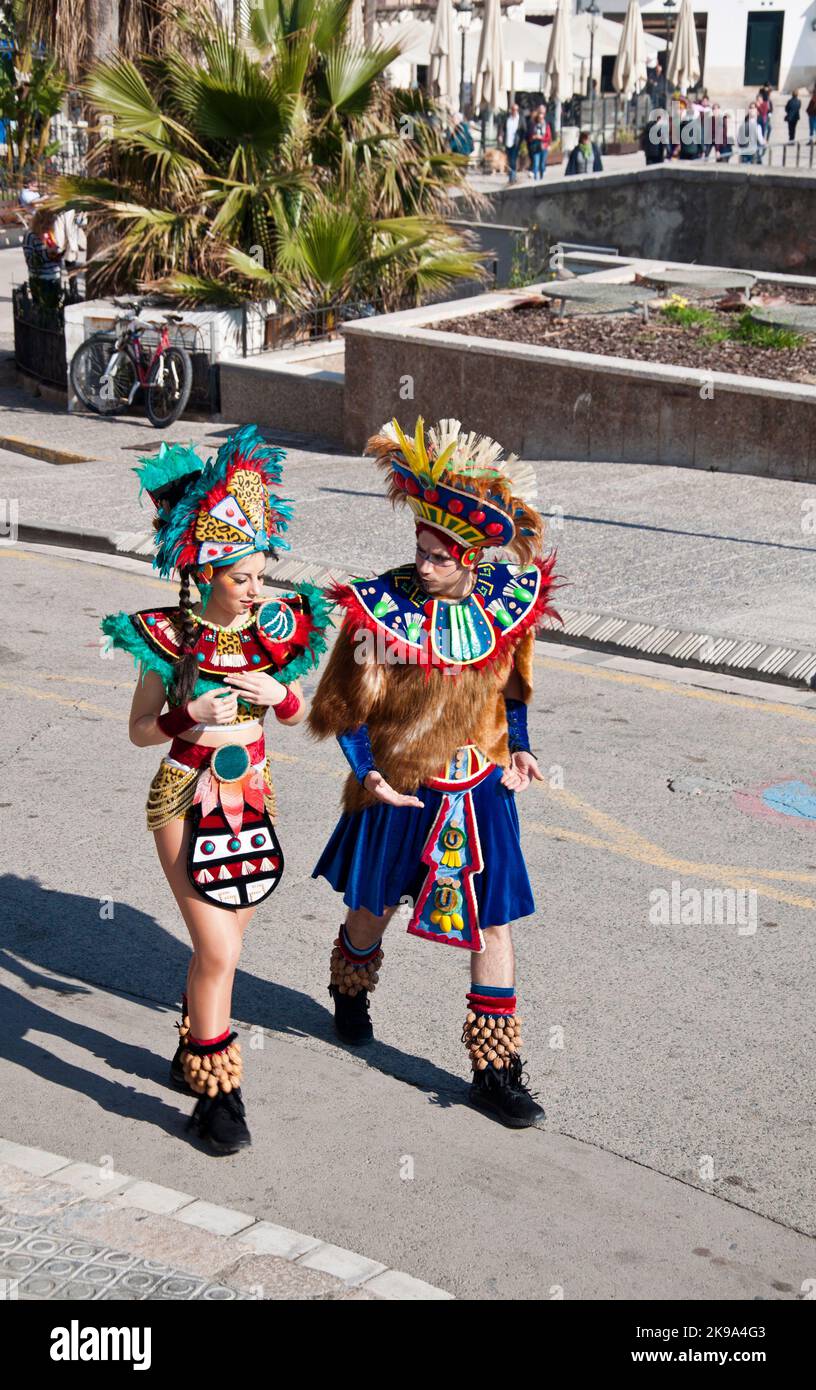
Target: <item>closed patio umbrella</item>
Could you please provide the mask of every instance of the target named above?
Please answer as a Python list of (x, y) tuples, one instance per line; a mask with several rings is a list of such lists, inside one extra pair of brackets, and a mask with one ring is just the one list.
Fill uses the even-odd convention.
[(442, 102), (453, 109), (457, 109), (459, 86), (456, 58), (456, 47), (452, 0), (438, 0), (437, 8), (430, 41), (430, 77)]
[(670, 86), (678, 88), (683, 94), (700, 80), (702, 71), (692, 4), (692, 0), (681, 0), (681, 8), (679, 14), (673, 43), (667, 67), (667, 79)]
[(647, 51), (644, 28), (638, 0), (630, 0), (623, 26), (612, 79), (614, 88), (620, 95), (628, 100), (635, 95), (645, 86), (647, 78)]
[(347, 30), (348, 39), (352, 44), (361, 45), (364, 41), (364, 21), (363, 0), (353, 0), (348, 19)]
[(504, 102), (503, 78), (504, 60), (500, 0), (485, 0), (485, 4), (477, 64), (474, 109), (486, 108), (491, 111), (497, 111)]
[(568, 0), (559, 0), (558, 7), (551, 30), (549, 49), (545, 67), (544, 95), (548, 98), (552, 97), (560, 102), (570, 99), (574, 92), (574, 60), (571, 27), (571, 15)]

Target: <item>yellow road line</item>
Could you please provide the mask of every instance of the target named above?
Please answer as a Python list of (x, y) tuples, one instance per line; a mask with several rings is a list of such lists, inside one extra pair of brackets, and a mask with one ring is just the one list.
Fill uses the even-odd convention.
[(775, 713), (816, 724), (816, 711), (810, 710), (776, 701), (765, 701), (726, 692), (704, 690), (698, 687), (689, 687), (661, 678), (626, 672), (618, 672), (568, 660), (559, 660), (537, 656), (535, 663), (550, 671), (591, 677), (598, 680), (621, 684), (635, 685), (658, 692), (671, 694), (690, 699), (702, 700), (712, 703), (765, 713)]
[(115, 688), (128, 688), (132, 683), (124, 679), (118, 680), (107, 680), (99, 678), (69, 674), (53, 673), (36, 673), (48, 681), (57, 681), (65, 683), (72, 683), (89, 684)]
[(757, 896), (809, 910), (816, 910), (816, 899), (799, 897), (773, 888), (765, 882), (756, 882), (751, 874), (763, 874), (763, 870), (744, 870), (732, 872), (727, 867), (689, 861), (673, 857), (655, 847), (658, 853), (658, 858), (632, 847), (620, 846), (587, 834), (537, 822), (525, 822), (525, 828), (552, 838), (567, 839), (590, 847), (608, 851), (619, 856), (657, 868), (667, 869), (678, 874), (713, 879), (732, 887), (756, 890)]
[[(652, 863), (662, 864), (668, 853), (630, 827), (592, 806), (574, 794), (564, 789), (550, 789), (543, 785), (542, 789), (554, 798), (563, 800), (598, 829), (602, 831), (625, 850), (629, 848), (653, 856)], [(806, 871), (800, 872), (729, 865), (706, 865), (694, 864), (690, 867), (696, 872), (709, 869), (735, 875), (759, 875), (767, 878), (816, 884), (816, 873)]]
[(54, 692), (42, 691), (32, 687), (6, 681), (0, 680), (0, 689), (22, 694), (34, 699), (56, 703), (70, 709), (99, 714), (104, 717), (119, 721), (123, 720), (123, 715), (119, 712), (81, 700), (72, 700), (64, 698)]

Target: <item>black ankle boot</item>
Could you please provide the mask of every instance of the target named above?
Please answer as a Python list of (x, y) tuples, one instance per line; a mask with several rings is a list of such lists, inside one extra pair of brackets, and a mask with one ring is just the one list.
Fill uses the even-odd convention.
[(370, 1043), (374, 1038), (373, 1028), (369, 1015), (369, 996), (367, 990), (362, 989), (353, 996), (339, 991), (335, 986), (329, 985), (329, 992), (334, 1002), (335, 1010), (334, 1020), (336, 1033), (346, 1043), (359, 1046)]
[(204, 1139), (217, 1154), (230, 1154), (251, 1145), (251, 1137), (247, 1125), (240, 1087), (228, 1093), (220, 1091), (213, 1097), (205, 1095), (199, 1098), (187, 1127), (195, 1130), (199, 1138)]
[(475, 1071), (468, 1098), (470, 1104), (495, 1116), (508, 1126), (513, 1128), (540, 1127), (546, 1118), (545, 1113), (525, 1083), (526, 1076), (520, 1057), (516, 1054), (505, 1068), (497, 1069), (489, 1064), (485, 1069)]
[(174, 1056), (170, 1064), (169, 1077), (169, 1083), (173, 1089), (185, 1094), (194, 1095), (195, 1093), (189, 1085), (185, 1076), (181, 1059), (185, 1044), (185, 1040), (189, 1033), (189, 1015), (183, 1014), (181, 1022), (175, 1025), (179, 1033), (179, 1042)]
[(169, 1083), (175, 1090), (190, 1095), (196, 1094), (188, 1084), (185, 1076), (181, 1060), (184, 1044), (180, 1041), (170, 1065)]

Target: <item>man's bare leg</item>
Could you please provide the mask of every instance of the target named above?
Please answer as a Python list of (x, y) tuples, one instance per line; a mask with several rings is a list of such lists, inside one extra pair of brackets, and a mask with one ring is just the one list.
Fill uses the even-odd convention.
[(391, 906), (378, 916), (364, 908), (350, 909), (335, 941), (331, 961), (329, 990), (335, 1005), (335, 1028), (342, 1040), (357, 1046), (373, 1040), (373, 1030), (369, 1016), (368, 997), (376, 986), (383, 957), (380, 945), (382, 936), (397, 907)]

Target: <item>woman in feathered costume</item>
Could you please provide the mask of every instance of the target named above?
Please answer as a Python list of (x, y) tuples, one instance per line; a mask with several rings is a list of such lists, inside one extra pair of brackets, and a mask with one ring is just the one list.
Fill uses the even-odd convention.
[[(542, 559), (543, 522), (532, 505), (535, 475), (491, 440), (462, 432), (458, 420), (443, 420), (426, 434), (421, 418), (411, 439), (393, 422), (366, 446), (389, 479), (389, 496), (415, 513), (416, 547), (414, 563), (328, 591), (344, 611), (343, 625), (313, 701), (309, 724), (316, 737), (336, 736), (352, 769), (346, 785), (342, 815), (314, 871), (342, 893), (348, 911), (331, 955), (330, 986), (338, 1035), (352, 1044), (372, 1039), (368, 997), (378, 980), (382, 934), (397, 905), (410, 901), (409, 933), (470, 951), (472, 981), (463, 1037), (472, 1066), (471, 1102), (516, 1128), (539, 1124), (545, 1115), (524, 1081), (510, 922), (535, 910), (520, 841), (515, 795), (541, 776), (527, 732), (527, 705), (531, 696), (535, 626), (554, 611), (549, 604), (555, 555)], [(490, 558), (493, 547), (511, 559)]]
[[(280, 725), (297, 725), (307, 714), (297, 677), (314, 666), (325, 648), (326, 604), (312, 585), (264, 602), (262, 588), (267, 556), (288, 545), (282, 537), (291, 516), (291, 503), (276, 496), (284, 453), (267, 446), (251, 425), (228, 437), (214, 461), (203, 463), (193, 448), (167, 444), (135, 470), (156, 507), (154, 564), (165, 578), (178, 570), (181, 586), (177, 605), (108, 616), (101, 625), (114, 644), (130, 652), (140, 668), (130, 716), (130, 740), (138, 746), (169, 745), (147, 795), (147, 826), (153, 831), (160, 862), (194, 946), (182, 1002), (179, 1044), (171, 1065), (170, 1084), (198, 1099), (189, 1125), (218, 1153), (232, 1153), (251, 1143), (242, 1095), (240, 1044), (229, 1026), (233, 980), (244, 932), (260, 903), (278, 886), (284, 861), (275, 828), (275, 797), (265, 750), (263, 721), (270, 705)], [(199, 589), (200, 601), (193, 602), (191, 582)]]

